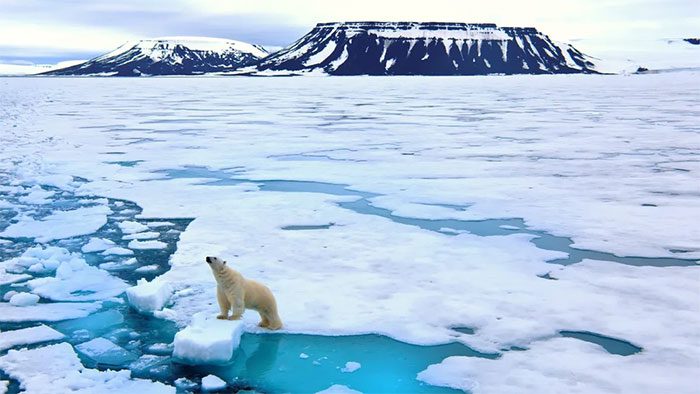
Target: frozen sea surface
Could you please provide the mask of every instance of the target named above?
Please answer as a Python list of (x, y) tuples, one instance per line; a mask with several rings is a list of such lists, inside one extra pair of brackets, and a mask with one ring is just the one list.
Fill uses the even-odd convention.
[[(542, 76), (451, 78), (205, 78), (95, 79), (40, 78), (0, 79), (0, 173), (0, 293), (34, 292), (43, 298), (23, 311), (1, 302), (0, 334), (44, 324), (62, 334), (74, 349), (47, 346), (37, 337), (18, 345), (17, 334), (8, 334), (15, 349), (28, 346), (32, 352), (0, 353), (0, 364), (56, 352), (78, 373), (120, 384), (144, 385), (143, 378), (181, 387), (211, 374), (224, 379), (230, 387), (268, 391), (319, 391), (333, 387), (364, 392), (394, 391), (565, 392), (576, 383), (582, 392), (693, 392), (700, 367), (700, 181), (700, 139), (697, 72), (638, 76)], [(195, 312), (217, 314), (213, 279), (202, 258), (207, 255), (220, 255), (245, 275), (268, 284), (277, 297), (285, 327), (281, 333), (266, 334), (256, 327), (258, 316), (247, 312), (241, 347), (226, 365), (189, 367), (171, 361), (169, 343)], [(153, 316), (136, 312), (125, 303), (124, 288), (155, 277), (174, 289), (167, 306)], [(36, 387), (35, 374), (14, 370), (1, 373), (12, 393), (20, 387)], [(131, 375), (99, 375), (106, 368), (131, 370)], [(349, 362), (362, 365), (351, 373), (341, 371)]]

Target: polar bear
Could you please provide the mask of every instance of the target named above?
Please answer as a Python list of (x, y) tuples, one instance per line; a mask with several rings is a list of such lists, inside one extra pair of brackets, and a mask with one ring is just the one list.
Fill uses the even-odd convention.
[[(261, 317), (260, 327), (276, 330), (283, 326), (277, 310), (276, 300), (269, 288), (258, 282), (244, 278), (240, 273), (226, 265), (227, 262), (217, 257), (208, 256), (205, 260), (209, 265), (217, 283), (217, 298), (221, 313), (217, 318), (235, 320), (240, 319), (245, 309), (251, 309), (257, 311)], [(227, 316), (230, 308), (233, 316)]]

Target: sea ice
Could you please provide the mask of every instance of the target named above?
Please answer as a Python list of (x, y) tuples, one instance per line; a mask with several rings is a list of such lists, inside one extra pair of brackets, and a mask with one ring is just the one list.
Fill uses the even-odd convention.
[(128, 240), (133, 240), (150, 239), (154, 239), (159, 237), (161, 233), (148, 231), (146, 232), (135, 233), (124, 235), (121, 239)]
[(101, 302), (91, 303), (70, 302), (68, 303), (47, 303), (24, 307), (17, 307), (13, 306), (8, 303), (0, 303), (0, 321), (5, 322), (16, 322), (43, 321), (52, 322), (83, 317), (87, 316), (101, 308)]
[(45, 325), (39, 325), (39, 326), (9, 331), (0, 332), (0, 352), (15, 346), (32, 344), (49, 341), (60, 340), (64, 338), (64, 335), (57, 331)]
[(147, 231), (149, 227), (140, 223), (132, 221), (125, 221), (118, 223), (119, 228), (121, 229), (122, 233), (126, 234), (130, 234), (142, 232)]
[(81, 247), (82, 253), (100, 252), (104, 251), (115, 246), (114, 242), (108, 239), (101, 238), (91, 237), (88, 243)]
[(20, 292), (15, 294), (10, 298), (9, 303), (14, 306), (19, 307), (23, 307), (36, 305), (40, 298), (38, 295), (33, 294), (24, 292)]
[(227, 385), (225, 381), (218, 377), (210, 374), (210, 375), (203, 377), (201, 387), (203, 391), (213, 391), (220, 390), (224, 389)]
[(140, 249), (144, 250), (151, 249), (163, 249), (167, 248), (167, 244), (165, 242), (154, 240), (144, 241), (140, 241), (135, 239), (130, 241), (128, 245), (130, 249), (140, 250)]
[(238, 348), (244, 325), (243, 320), (217, 320), (214, 315), (208, 316), (205, 312), (195, 313), (192, 319), (192, 323), (175, 335), (173, 355), (176, 358), (191, 364), (214, 364), (225, 363), (231, 359), (234, 351)]
[(157, 271), (161, 268), (159, 266), (154, 264), (155, 265), (150, 265), (142, 266), (138, 268), (135, 269), (134, 272), (139, 273), (148, 273)]
[(172, 286), (167, 281), (156, 279), (150, 282), (144, 279), (140, 279), (136, 286), (126, 289), (127, 297), (131, 306), (141, 312), (150, 313), (160, 310), (168, 303), (173, 291)]
[(85, 368), (69, 343), (61, 343), (35, 349), (10, 350), (5, 356), (0, 357), (0, 368), (20, 382), (20, 387), (27, 392), (35, 394), (48, 394), (63, 393), (88, 394), (93, 393), (116, 394), (125, 392), (144, 394), (175, 394), (175, 388), (161, 383), (138, 379), (132, 379), (130, 371), (126, 370), (116, 371), (103, 371)]
[(88, 357), (96, 363), (116, 366), (120, 366), (133, 361), (137, 359), (137, 356), (107, 339), (100, 337), (80, 344), (75, 347), (81, 353)]
[(56, 211), (43, 219), (37, 220), (27, 217), (16, 223), (11, 224), (4, 231), (0, 233), (0, 236), (11, 238), (18, 238), (22, 237), (35, 238), (36, 242), (45, 243), (54, 240), (67, 238), (94, 233), (96, 231), (107, 223), (107, 215), (112, 212), (107, 206), (101, 206), (86, 207), (65, 211)]
[(343, 368), (341, 368), (341, 372), (347, 373), (351, 373), (361, 368), (361, 364), (357, 362), (351, 361), (347, 362)]
[(135, 253), (131, 250), (126, 248), (120, 247), (110, 247), (112, 248), (107, 249), (102, 252), (102, 255), (114, 255), (127, 256), (132, 255)]
[(321, 391), (319, 391), (315, 394), (363, 394), (359, 391), (357, 391), (350, 388), (344, 385), (335, 384)]
[(19, 274), (7, 273), (4, 268), (0, 268), (0, 286), (17, 282), (23, 281), (32, 277), (31, 275), (25, 274)]

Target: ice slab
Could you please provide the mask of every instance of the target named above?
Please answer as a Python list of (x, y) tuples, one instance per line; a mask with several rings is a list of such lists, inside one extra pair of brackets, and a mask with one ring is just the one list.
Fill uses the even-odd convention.
[(4, 394), (7, 392), (9, 385), (9, 381), (0, 380), (0, 394)]
[(228, 362), (232, 357), (234, 352), (239, 346), (244, 324), (241, 320), (232, 321), (228, 320), (219, 320), (213, 316), (208, 316), (201, 312), (194, 315), (191, 324), (175, 335), (173, 356), (178, 359), (191, 364), (218, 364)]
[(124, 322), (124, 317), (117, 309), (111, 309), (95, 313), (85, 317), (61, 322), (54, 325), (55, 328), (62, 332), (70, 335), (75, 340), (83, 339), (86, 340), (96, 336), (100, 336), (113, 326), (120, 324)]
[(161, 233), (148, 231), (147, 232), (143, 232), (130, 234), (123, 236), (122, 239), (127, 240), (133, 240), (150, 239), (154, 239), (159, 237)]
[(169, 282), (157, 279), (150, 282), (144, 279), (138, 281), (136, 286), (127, 289), (126, 292), (130, 305), (139, 311), (148, 313), (160, 310), (166, 305), (172, 295), (173, 289)]
[(347, 373), (351, 373), (361, 368), (361, 364), (357, 362), (351, 361), (347, 362), (343, 368), (341, 368), (341, 372)]
[(61, 301), (91, 301), (107, 299), (120, 295), (127, 287), (126, 283), (120, 279), (99, 268), (88, 265), (82, 258), (72, 258), (71, 260), (62, 262), (56, 270), (55, 277), (36, 278), (27, 282), (33, 293), (52, 300)]
[(114, 242), (108, 239), (92, 237), (81, 249), (83, 253), (100, 252), (104, 251), (115, 246)]
[(147, 231), (149, 227), (140, 223), (132, 221), (124, 221), (117, 224), (124, 234), (130, 234), (142, 232)]
[(201, 389), (206, 392), (207, 391), (213, 391), (220, 390), (224, 389), (227, 385), (225, 381), (218, 377), (210, 374), (211, 375), (205, 376), (202, 380)]
[(38, 220), (28, 217), (21, 220), (8, 226), (0, 235), (9, 238), (35, 238), (36, 241), (43, 243), (58, 239), (63, 239), (77, 236), (90, 234), (95, 232), (107, 223), (107, 215), (112, 212), (107, 206), (94, 206), (65, 211), (57, 211), (42, 219)]
[(5, 322), (49, 321), (51, 322), (78, 318), (87, 316), (101, 308), (101, 303), (97, 302), (93, 303), (86, 303), (75, 302), (71, 303), (48, 303), (25, 307), (17, 307), (13, 306), (8, 303), (0, 303), (0, 321)]
[(137, 359), (137, 356), (123, 348), (104, 338), (100, 337), (77, 345), (76, 348), (79, 352), (88, 357), (96, 363), (105, 365), (120, 366), (133, 361)]
[(175, 394), (175, 388), (162, 383), (139, 379), (132, 379), (130, 371), (126, 370), (116, 371), (103, 371), (85, 368), (69, 343), (61, 343), (35, 349), (10, 350), (7, 355), (0, 357), (0, 366), (6, 373), (20, 382), (20, 387), (28, 393), (39, 394), (71, 393), (80, 394), (100, 393), (105, 394), (129, 392), (143, 394)]
[(31, 276), (26, 274), (18, 274), (8, 273), (3, 270), (5, 269), (0, 268), (0, 286), (13, 283), (22, 281), (31, 278)]
[(40, 298), (38, 295), (33, 294), (24, 292), (14, 294), (9, 301), (11, 305), (18, 307), (23, 307), (36, 305)]
[(135, 253), (131, 250), (126, 248), (120, 247), (112, 247), (102, 252), (102, 255), (118, 255), (125, 256), (132, 255)]
[(362, 394), (360, 391), (354, 390), (344, 385), (336, 384), (335, 384), (326, 389), (317, 392), (316, 394)]
[(128, 245), (130, 249), (140, 250), (157, 249), (163, 249), (167, 248), (167, 243), (160, 241), (154, 240), (144, 241), (140, 241), (135, 239), (130, 241)]
[(45, 325), (39, 325), (39, 326), (9, 331), (0, 332), (0, 351), (3, 351), (12, 347), (20, 345), (25, 345), (56, 340), (60, 340), (64, 338), (63, 334)]
[(159, 266), (155, 264), (151, 265), (148, 265), (139, 267), (135, 269), (134, 272), (139, 273), (151, 273), (159, 270)]

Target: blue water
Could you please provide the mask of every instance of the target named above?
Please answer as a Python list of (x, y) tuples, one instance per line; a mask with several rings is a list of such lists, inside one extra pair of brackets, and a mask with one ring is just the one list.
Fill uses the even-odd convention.
[(609, 353), (624, 356), (628, 356), (639, 353), (644, 349), (627, 341), (620, 339), (605, 336), (601, 334), (585, 331), (570, 331), (564, 330), (559, 332), (560, 336), (578, 339), (584, 341), (596, 344), (604, 348)]
[[(449, 356), (463, 356), (493, 359), (501, 356), (504, 351), (526, 350), (517, 346), (490, 354), (480, 353), (458, 342), (434, 346), (415, 346), (380, 335), (322, 336), (286, 334), (244, 334), (239, 348), (230, 364), (223, 366), (187, 366), (172, 361), (170, 345), (178, 328), (174, 323), (137, 313), (129, 307), (122, 295), (122, 302), (105, 301), (101, 310), (87, 317), (46, 324), (66, 335), (66, 341), (75, 346), (95, 338), (105, 338), (124, 349), (120, 354), (96, 359), (77, 351), (86, 367), (102, 369), (131, 369), (133, 376), (173, 384), (177, 378), (184, 377), (196, 383), (204, 376), (214, 373), (227, 381), (231, 390), (246, 389), (261, 392), (314, 392), (338, 383), (365, 392), (449, 393), (455, 390), (427, 385), (416, 380), (417, 373)], [(108, 199), (108, 203), (113, 212), (108, 218), (108, 223), (93, 234), (48, 243), (75, 252), (92, 236), (110, 239), (119, 246), (126, 247), (129, 241), (123, 239), (116, 223), (126, 220), (147, 224), (155, 221), (172, 223), (165, 227), (154, 227), (149, 230), (160, 232), (159, 240), (167, 243), (167, 249), (136, 250), (134, 256), (103, 256), (99, 253), (82, 254), (91, 265), (114, 263), (136, 256), (139, 264), (110, 272), (131, 284), (142, 278), (150, 279), (169, 270), (169, 259), (176, 249), (180, 234), (190, 223), (190, 218), (161, 218), (135, 219), (143, 210), (131, 201)], [(377, 194), (349, 190), (346, 185), (278, 180), (256, 182), (263, 191), (298, 191), (361, 196), (360, 200), (338, 205), (362, 214), (383, 216), (399, 223), (449, 234), (440, 228), (447, 227), (486, 236), (520, 232), (533, 233), (518, 219), (497, 219), (485, 221), (425, 220), (393, 216), (390, 211), (372, 206), (368, 200)], [(47, 186), (42, 188), (56, 192), (50, 204), (33, 206), (33, 217), (40, 219), (56, 209), (72, 209), (97, 204), (100, 196), (76, 196), (70, 192)], [(642, 350), (629, 342), (590, 332), (561, 331), (561, 335), (596, 343), (613, 354), (630, 355)], [(212, 172), (218, 175), (209, 184), (252, 182), (246, 179), (221, 179), (241, 169), (235, 168), (213, 172), (200, 167), (175, 171), (167, 175), (178, 177), (212, 178)], [(17, 256), (36, 243), (31, 239), (13, 239), (14, 243), (0, 247), (0, 258), (5, 259)], [(329, 229), (334, 223), (312, 225), (302, 224), (284, 227), (291, 231)], [(0, 230), (6, 228), (16, 216), (12, 210), (0, 209)], [(40, 322), (0, 323), (0, 330), (11, 330), (35, 326)], [(340, 370), (350, 361), (361, 363), (361, 368), (351, 373)], [(135, 273), (137, 266), (158, 265), (156, 272)], [(473, 335), (475, 331), (469, 327), (453, 327), (455, 333)], [(2, 198), (17, 204), (21, 204), (14, 195), (0, 194)], [(0, 286), (0, 295), (10, 290), (23, 290), (16, 286)], [(18, 382), (11, 380), (10, 393), (19, 392)], [(502, 225), (516, 226), (516, 230), (502, 229)], [(465, 206), (449, 206), (453, 209), (469, 209)], [(558, 238), (541, 233), (543, 239)], [(47, 345), (43, 343), (27, 346), (31, 348)]]

